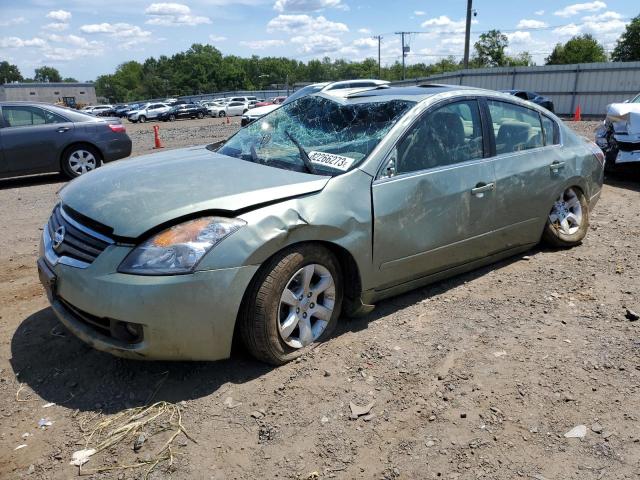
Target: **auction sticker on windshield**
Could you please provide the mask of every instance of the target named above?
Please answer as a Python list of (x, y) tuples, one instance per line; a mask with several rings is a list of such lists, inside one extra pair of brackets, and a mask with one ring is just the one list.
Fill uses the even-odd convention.
[(308, 155), (312, 163), (316, 164), (323, 165), (343, 171), (347, 171), (353, 163), (355, 159), (339, 155), (328, 153), (315, 151), (311, 151)]

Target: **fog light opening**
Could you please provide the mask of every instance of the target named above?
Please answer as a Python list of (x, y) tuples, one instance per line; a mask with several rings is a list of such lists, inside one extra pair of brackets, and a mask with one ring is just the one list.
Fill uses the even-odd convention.
[(131, 344), (140, 343), (143, 338), (143, 330), (142, 325), (134, 323), (119, 321), (112, 322), (111, 332), (113, 337), (124, 342)]

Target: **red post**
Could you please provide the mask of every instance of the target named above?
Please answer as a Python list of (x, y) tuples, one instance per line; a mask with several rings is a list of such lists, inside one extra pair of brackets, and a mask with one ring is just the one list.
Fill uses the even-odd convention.
[(164, 148), (161, 142), (159, 135), (159, 128), (158, 124), (153, 126), (154, 134), (154, 140), (155, 144), (154, 149), (157, 149)]
[(230, 122), (229, 118), (230, 117), (226, 116), (226, 124), (229, 124)]

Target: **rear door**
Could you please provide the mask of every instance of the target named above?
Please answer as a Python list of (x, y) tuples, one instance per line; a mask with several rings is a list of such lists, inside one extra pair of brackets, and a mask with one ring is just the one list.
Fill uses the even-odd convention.
[(508, 248), (538, 242), (548, 215), (555, 199), (563, 189), (564, 182), (575, 173), (576, 167), (569, 154), (561, 149), (558, 125), (551, 118), (541, 114), (536, 110), (506, 101), (487, 99), (488, 116), (491, 120), (490, 136), (495, 154), (496, 196), (496, 230), (501, 240)]
[(2, 113), (6, 125), (0, 130), (0, 134), (7, 170), (13, 174), (25, 174), (52, 171), (58, 171), (60, 167), (60, 156), (63, 150), (73, 136), (74, 124), (60, 115), (39, 107), (24, 105), (2, 106)]
[(472, 261), (495, 250), (491, 237), (495, 204), (493, 161), (487, 158), (490, 152), (485, 147), (481, 112), (477, 99), (470, 98), (437, 105), (421, 116), (397, 144), (378, 178), (374, 181), (372, 189), (374, 213), (374, 264), (379, 276), (378, 283), (384, 287), (414, 279)]

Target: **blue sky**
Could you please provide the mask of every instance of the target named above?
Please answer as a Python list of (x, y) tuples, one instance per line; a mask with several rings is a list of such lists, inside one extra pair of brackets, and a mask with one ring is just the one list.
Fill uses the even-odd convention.
[[(31, 76), (37, 66), (50, 65), (58, 68), (63, 76), (71, 76), (81, 80), (91, 80), (100, 74), (111, 73), (119, 63), (132, 59), (141, 61), (150, 56), (169, 55), (185, 50), (193, 43), (210, 43), (226, 54), (267, 56), (274, 55), (306, 60), (327, 56), (355, 60), (377, 56), (377, 43), (371, 36), (382, 35), (382, 62), (387, 64), (401, 58), (399, 36), (393, 33), (399, 30), (421, 32), (407, 37), (411, 52), (407, 58), (407, 62), (433, 62), (448, 54), (461, 56), (463, 52), (466, 0), (433, 1), (341, 0), (183, 0), (176, 1), (124, 0), (0, 0), (0, 59), (17, 64), (24, 76)], [(509, 35), (511, 54), (526, 50), (532, 53), (535, 61), (541, 64), (557, 42), (564, 41), (578, 33), (591, 33), (610, 50), (630, 19), (640, 13), (640, 6), (636, 0), (572, 2), (554, 0), (522, 1), (474, 0), (477, 13), (472, 28), (472, 43), (482, 31), (497, 28)]]

